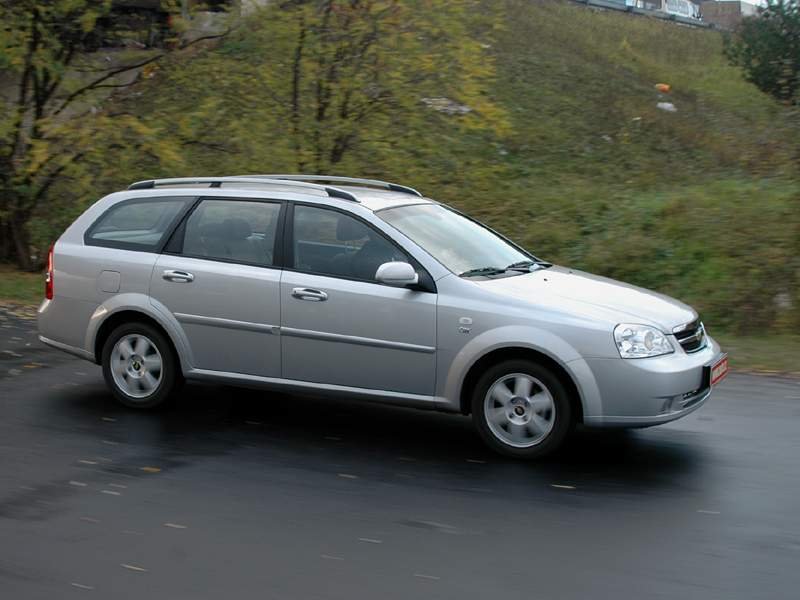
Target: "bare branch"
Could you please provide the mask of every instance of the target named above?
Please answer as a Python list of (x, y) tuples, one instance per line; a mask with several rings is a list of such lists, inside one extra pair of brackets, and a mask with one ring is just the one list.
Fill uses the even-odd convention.
[(101, 84), (111, 78), (124, 73), (143, 67), (156, 61), (166, 56), (166, 53), (162, 53), (140, 62), (115, 69), (94, 80), (88, 84), (76, 90), (67, 96), (56, 110), (51, 115), (56, 116), (64, 110), (77, 98), (97, 88)]
[[(132, 85), (133, 82), (111, 86), (108, 85), (100, 86), (104, 82), (118, 75), (138, 69), (155, 62), (172, 53), (170, 52), (164, 52), (144, 60), (109, 71), (102, 76), (95, 79), (89, 83), (69, 94), (51, 116), (55, 116), (59, 114), (64, 110), (77, 98), (100, 87), (126, 87)], [(178, 50), (183, 50), (200, 42), (209, 40), (222, 38), (231, 31), (226, 29), (225, 33), (203, 36), (189, 42), (181, 46)]]
[(69, 161), (65, 161), (45, 177), (42, 184), (34, 195), (29, 210), (33, 211), (52, 185), (68, 166), (72, 165), (81, 160), (85, 153), (83, 152), (79, 152), (71, 157)]

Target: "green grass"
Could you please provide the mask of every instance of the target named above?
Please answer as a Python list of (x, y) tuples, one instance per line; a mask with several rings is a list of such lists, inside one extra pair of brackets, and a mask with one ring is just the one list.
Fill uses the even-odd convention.
[(10, 303), (19, 304), (27, 306), (34, 306), (42, 300), (44, 293), (44, 277), (42, 274), (22, 272), (11, 267), (0, 264), (0, 303)]
[(729, 361), (732, 369), (774, 374), (800, 376), (800, 334), (778, 334), (770, 336), (735, 336), (722, 333), (714, 337), (729, 355)]

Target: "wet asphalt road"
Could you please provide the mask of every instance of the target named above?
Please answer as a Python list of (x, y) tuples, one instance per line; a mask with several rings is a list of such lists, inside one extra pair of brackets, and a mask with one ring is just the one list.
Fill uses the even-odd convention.
[(578, 432), (565, 452), (544, 464), (523, 464), (499, 458), (482, 449), (465, 418), (374, 405), (295, 398), (215, 386), (187, 385), (177, 405), (164, 412), (142, 414), (116, 407), (105, 390), (99, 368), (40, 346), (35, 340), (32, 324), (0, 311), (0, 597), (11, 599), (92, 598), (249, 598), (270, 599), (547, 598), (792, 599), (800, 597), (800, 381), (732, 374), (704, 409), (676, 423), (648, 430), (611, 433)]

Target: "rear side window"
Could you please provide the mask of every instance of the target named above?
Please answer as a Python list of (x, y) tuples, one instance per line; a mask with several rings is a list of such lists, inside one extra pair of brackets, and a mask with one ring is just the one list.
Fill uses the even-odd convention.
[(264, 266), (272, 266), (274, 262), (274, 249), (281, 204), (276, 202), (225, 200), (203, 200), (189, 217), (185, 225), (182, 254), (188, 256)]
[(85, 235), (85, 242), (90, 245), (147, 251), (152, 251), (158, 248), (186, 206), (193, 198), (181, 197), (179, 198), (146, 198), (124, 201), (112, 207), (97, 220)]

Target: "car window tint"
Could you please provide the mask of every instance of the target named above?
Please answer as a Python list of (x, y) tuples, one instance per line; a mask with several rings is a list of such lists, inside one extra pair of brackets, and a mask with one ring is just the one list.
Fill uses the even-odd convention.
[(357, 219), (337, 211), (301, 205), (295, 207), (293, 234), (293, 267), (298, 270), (334, 276), (374, 281), (377, 269), (383, 263), (393, 261), (407, 261), (406, 255), (375, 230)]
[(182, 254), (190, 256), (227, 260), (264, 266), (270, 266), (274, 264), (273, 252), (280, 208), (280, 203), (225, 200), (204, 200), (192, 213), (186, 223)]
[(164, 198), (162, 199), (145, 199), (123, 202), (112, 207), (94, 224), (88, 233), (86, 240), (89, 244), (133, 249), (150, 250), (158, 247), (174, 220), (191, 198)]

